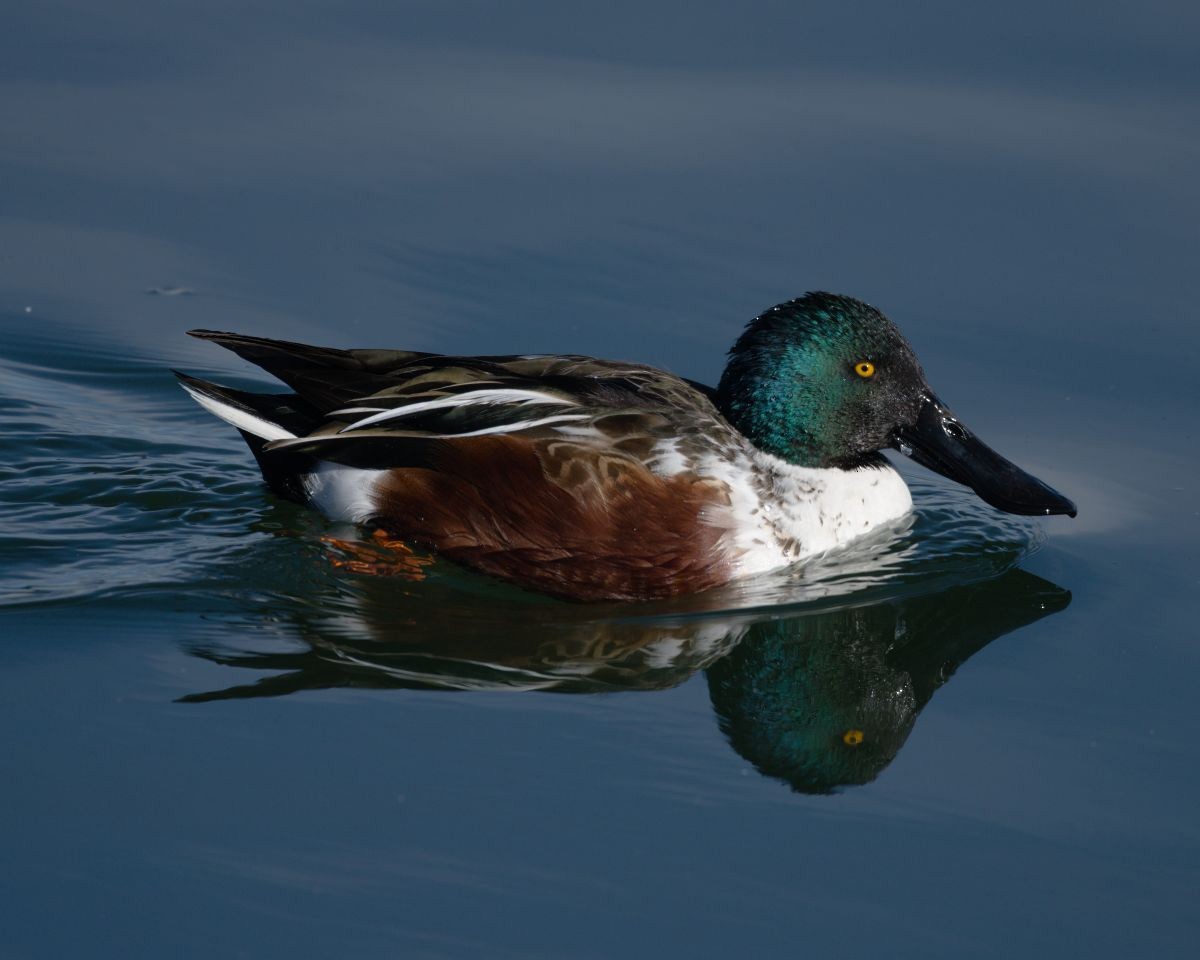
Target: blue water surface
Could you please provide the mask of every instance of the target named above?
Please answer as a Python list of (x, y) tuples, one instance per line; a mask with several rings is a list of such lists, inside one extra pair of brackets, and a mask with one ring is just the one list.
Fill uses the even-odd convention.
[[(46, 0), (7, 11), (0, 47), (0, 559), (0, 957), (1010, 957), (1192, 957), (1200, 931), (1200, 749), (1196, 444), (1200, 212), (1200, 8), (1180, 3), (1057, 5), (674, 3), (179, 2)], [(989, 443), (1078, 502), (1078, 519), (1002, 516), (950, 483), (905, 465), (918, 507), (910, 520), (815, 564), (668, 603), (572, 605), (533, 596), (437, 562), (410, 578), (354, 572), (370, 538), (271, 496), (239, 437), (177, 390), (171, 367), (239, 385), (264, 383), (255, 369), (183, 332), (199, 326), (326, 344), (473, 353), (570, 352), (640, 360), (713, 383), (742, 324), (764, 308), (813, 288), (858, 295), (888, 312), (911, 339), (937, 392)]]

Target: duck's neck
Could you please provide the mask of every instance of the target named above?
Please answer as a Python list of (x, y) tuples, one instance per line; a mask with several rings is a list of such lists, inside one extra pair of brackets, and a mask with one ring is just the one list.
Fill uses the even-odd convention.
[(715, 404), (728, 421), (759, 449), (796, 466), (815, 468), (839, 467), (839, 457), (846, 445), (837, 443), (837, 432), (829, 422), (828, 410), (838, 408), (841, 398), (833, 395), (840, 380), (831, 373), (832, 356), (811, 337), (798, 337), (789, 331), (795, 320), (790, 311), (775, 309), (750, 322), (730, 351), (729, 359), (715, 394)]
[(812, 436), (793, 421), (785, 403), (755, 398), (748, 400), (724, 396), (718, 392), (717, 407), (729, 423), (758, 449), (793, 465), (816, 468), (828, 466)]
[(812, 468), (825, 468), (842, 466), (834, 449), (813, 426), (819, 418), (818, 398), (809, 397), (805, 391), (806, 379), (800, 365), (807, 358), (799, 357), (778, 359), (770, 366), (755, 364), (752, 358), (734, 356), (729, 363), (715, 393), (714, 402), (724, 417), (758, 449), (793, 465)]

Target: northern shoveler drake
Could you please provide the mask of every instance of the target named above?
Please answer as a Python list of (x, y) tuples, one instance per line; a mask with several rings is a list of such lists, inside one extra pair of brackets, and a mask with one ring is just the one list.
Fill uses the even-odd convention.
[(452, 356), (391, 350), (335, 349), (206, 330), (190, 334), (218, 343), (279, 378), (293, 393), (261, 394), (231, 389), (179, 374), (183, 387), (204, 407), (240, 430), (274, 492), (319, 508), (332, 518), (367, 523), (472, 568), (535, 590), (573, 600), (648, 599), (694, 592), (829, 551), (907, 514), (913, 505), (907, 485), (879, 451), (891, 448), (970, 488), (988, 504), (1013, 514), (1076, 514), (1072, 502), (991, 450), (964, 427), (930, 389), (913, 350), (885, 315), (854, 298), (811, 292), (753, 318), (734, 345), (716, 390), (645, 365), (575, 356)]

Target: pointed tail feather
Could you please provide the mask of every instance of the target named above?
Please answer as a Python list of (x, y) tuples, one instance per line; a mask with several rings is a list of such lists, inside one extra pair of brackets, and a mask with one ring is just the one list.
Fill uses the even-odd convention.
[(187, 332), (190, 336), (210, 341), (228, 349), (244, 359), (257, 365), (297, 389), (289, 378), (298, 377), (304, 381), (331, 371), (339, 371), (339, 377), (382, 377), (399, 367), (434, 354), (415, 351), (369, 349), (339, 349), (220, 331), (195, 329)]
[(361, 363), (353, 357), (353, 352), (332, 348), (319, 347), (293, 342), (220, 331), (195, 329), (187, 331), (190, 336), (214, 342), (272, 373), (279, 369), (339, 369), (354, 370), (361, 369)]
[(296, 409), (308, 407), (297, 396), (289, 394), (256, 394), (225, 387), (187, 375), (173, 370), (183, 389), (205, 409), (244, 432), (263, 441), (294, 439), (302, 427), (316, 422), (317, 416), (310, 410)]
[(294, 439), (299, 435), (305, 435), (320, 422), (320, 415), (301, 398), (293, 394), (260, 394), (236, 390), (173, 371), (185, 391), (203, 407), (237, 428), (253, 454), (268, 485), (279, 495), (299, 503), (308, 503), (309, 494), (304, 478), (318, 468), (318, 462), (307, 453), (284, 451), (272, 454), (264, 448), (272, 441)]
[(356, 398), (370, 395), (392, 384), (389, 374), (396, 369), (430, 354), (409, 351), (357, 349), (344, 350), (226, 332), (203, 330), (190, 330), (189, 335), (216, 343), (257, 365), (282, 381), (314, 407), (326, 411), (345, 405)]

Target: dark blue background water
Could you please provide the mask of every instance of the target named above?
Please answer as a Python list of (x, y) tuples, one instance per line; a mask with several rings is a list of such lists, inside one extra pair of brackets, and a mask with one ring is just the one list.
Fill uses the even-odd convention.
[[(604, 957), (617, 955), (1192, 956), (1200, 929), (1200, 752), (1196, 458), (1200, 189), (1200, 13), (1187, 3), (926, 5), (353, 3), (45, 3), (6, 10), (0, 42), (0, 928), (0, 956)], [(1078, 500), (1080, 517), (1038, 523), (1002, 517), (933, 478), (914, 475), (914, 524), (815, 568), (668, 605), (583, 608), (534, 599), (437, 565), (422, 583), (345, 574), (325, 536), (356, 536), (267, 495), (240, 440), (176, 389), (167, 367), (255, 383), (251, 369), (182, 333), (198, 325), (343, 346), (390, 346), (450, 352), (572, 351), (638, 359), (712, 382), (740, 325), (763, 308), (813, 287), (855, 294), (887, 310), (913, 342), (935, 387), (988, 442)]]

